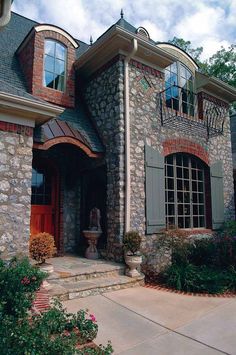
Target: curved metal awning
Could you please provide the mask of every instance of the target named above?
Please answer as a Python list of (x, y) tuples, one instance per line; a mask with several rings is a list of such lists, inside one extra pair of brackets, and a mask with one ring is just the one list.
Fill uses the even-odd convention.
[(34, 149), (46, 150), (58, 144), (71, 144), (81, 149), (90, 157), (96, 158), (101, 157), (101, 153), (93, 152), (92, 148), (90, 144), (86, 138), (76, 129), (72, 125), (67, 122), (57, 119), (53, 119), (40, 127), (40, 132), (41, 133), (37, 132), (34, 138)]

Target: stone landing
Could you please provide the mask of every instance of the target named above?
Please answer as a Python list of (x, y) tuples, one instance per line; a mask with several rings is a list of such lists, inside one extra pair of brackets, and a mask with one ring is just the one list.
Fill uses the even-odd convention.
[(90, 260), (76, 256), (65, 256), (50, 259), (49, 262), (54, 266), (54, 272), (50, 274), (47, 280), (50, 286), (49, 291), (50, 298), (57, 297), (62, 301), (78, 298), (86, 297), (92, 295), (97, 295), (106, 292), (144, 285), (144, 276), (142, 275), (136, 278), (131, 278), (124, 275), (125, 271), (125, 265), (103, 260)]

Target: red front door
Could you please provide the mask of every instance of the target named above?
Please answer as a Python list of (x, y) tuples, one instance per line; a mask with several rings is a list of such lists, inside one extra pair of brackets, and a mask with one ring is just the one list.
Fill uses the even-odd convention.
[(32, 184), (31, 207), (31, 220), (30, 227), (31, 235), (34, 235), (40, 232), (45, 232), (49, 233), (55, 237), (55, 242), (57, 245), (56, 230), (56, 180), (55, 175), (53, 171), (43, 166), (34, 166), (32, 173)]

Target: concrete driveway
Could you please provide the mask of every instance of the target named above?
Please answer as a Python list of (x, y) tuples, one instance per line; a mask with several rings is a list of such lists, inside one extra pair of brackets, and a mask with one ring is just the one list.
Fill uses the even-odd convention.
[(129, 355), (191, 355), (236, 354), (236, 298), (223, 298), (191, 296), (178, 294), (142, 287), (138, 287), (111, 292), (101, 295), (67, 301), (63, 303), (69, 312), (75, 312), (80, 309), (88, 308), (90, 312), (95, 314), (99, 327), (99, 331), (96, 340), (97, 345), (111, 340), (116, 354)]

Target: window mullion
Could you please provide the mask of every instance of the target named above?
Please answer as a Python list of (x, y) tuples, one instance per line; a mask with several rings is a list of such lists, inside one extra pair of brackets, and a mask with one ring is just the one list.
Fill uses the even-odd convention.
[(190, 187), (189, 185), (190, 197), (190, 227), (193, 228), (193, 204), (192, 187), (192, 168), (191, 159), (192, 158), (188, 157), (188, 161), (189, 175), (189, 183)]
[(178, 229), (178, 208), (177, 191), (177, 176), (176, 159), (176, 155), (174, 155), (173, 158), (173, 164), (174, 170), (173, 168), (174, 176), (174, 201), (175, 217), (175, 225)]

